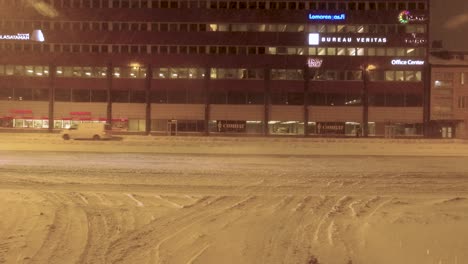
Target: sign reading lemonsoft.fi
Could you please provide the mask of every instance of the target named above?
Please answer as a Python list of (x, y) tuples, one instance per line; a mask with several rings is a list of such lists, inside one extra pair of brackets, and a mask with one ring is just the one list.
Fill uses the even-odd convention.
[(359, 44), (366, 43), (372, 43), (383, 44), (387, 43), (387, 37), (379, 36), (380, 37), (360, 36), (322, 36), (321, 37), (319, 33), (310, 33), (308, 37), (308, 41), (309, 45), (318, 45), (321, 43), (348, 43), (352, 44), (355, 43)]
[(45, 40), (45, 38), (41, 30), (35, 30), (31, 33), (27, 33), (7, 34), (0, 34), (0, 40), (28, 40), (40, 42), (44, 42)]
[(309, 20), (315, 21), (319, 20), (320, 21), (342, 21), (346, 20), (346, 14), (342, 13), (340, 14), (309, 14), (308, 17)]
[(421, 66), (425, 64), (425, 62), (424, 60), (420, 60), (404, 59), (395, 59), (391, 60), (391, 65), (406, 66)]

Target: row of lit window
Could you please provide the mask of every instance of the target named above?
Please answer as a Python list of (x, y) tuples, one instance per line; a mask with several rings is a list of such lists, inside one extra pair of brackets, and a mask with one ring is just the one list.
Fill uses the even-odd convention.
[[(425, 2), (392, 2), (388, 3), (381, 1), (361, 1), (357, 2), (319, 1), (310, 2), (302, 1), (241, 1), (213, 0), (45, 0), (45, 2), (59, 8), (160, 8), (165, 9), (169, 8), (173, 9), (184, 8), (198, 8), (221, 9), (239, 9), (243, 10), (248, 9), (253, 10), (258, 9), (263, 10), (267, 9), (272, 10), (361, 10), (404, 10), (408, 9), (413, 10), (424, 10), (428, 7)], [(0, 3), (5, 6), (15, 6), (22, 7), (26, 5), (27, 1), (11, 0), (0, 0)]]
[(333, 33), (379, 33), (383, 34), (404, 33), (426, 33), (426, 25), (422, 24), (408, 24), (404, 25), (400, 24), (368, 24), (364, 25), (306, 24), (279, 24), (251, 23), (245, 24), (209, 23), (205, 24), (195, 23), (178, 23), (144, 22), (128, 22), (106, 21), (43, 21), (21, 20), (2, 20), (0, 23), (0, 28), (6, 29), (27, 30), (40, 29), (44, 30), (89, 31), (142, 31), (165, 32), (306, 32)]
[[(260, 80), (264, 79), (264, 69), (228, 68), (210, 68), (210, 79), (256, 79)], [(152, 72), (153, 79), (203, 79), (205, 75), (205, 68), (154, 68)], [(56, 77), (87, 78), (106, 78), (107, 74), (107, 67), (58, 66), (56, 69)], [(372, 81), (422, 81), (421, 71), (375, 71), (369, 71), (369, 79)], [(49, 76), (49, 66), (43, 66), (3, 65), (0, 65), (0, 75), (15, 76), (33, 76), (42, 77)], [(311, 70), (310, 78), (316, 80), (362, 80), (362, 72), (358, 70), (354, 71)], [(114, 67), (113, 72), (114, 78), (132, 78), (141, 79), (146, 78), (147, 70), (145, 67)], [(271, 80), (303, 80), (303, 70), (299, 69), (271, 69)]]
[(135, 45), (102, 45), (80, 44), (40, 44), (18, 43), (0, 43), (0, 51), (28, 52), (32, 51), (39, 52), (88, 53), (100, 53), (143, 54), (200, 54), (223, 55), (299, 55), (334, 56), (389, 56), (420, 57), (425, 56), (426, 48), (406, 48), (400, 47), (382, 48), (344, 47), (275, 47), (253, 46), (179, 46)]

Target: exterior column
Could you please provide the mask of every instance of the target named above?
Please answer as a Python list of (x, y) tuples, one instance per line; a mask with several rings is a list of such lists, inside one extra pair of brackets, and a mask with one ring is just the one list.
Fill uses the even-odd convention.
[(268, 137), (269, 133), (269, 129), (268, 125), (270, 117), (270, 114), (269, 116), (271, 102), (270, 89), (271, 70), (269, 68), (265, 68), (264, 71), (264, 106), (263, 131), (263, 135)]
[(367, 65), (363, 67), (362, 72), (363, 88), (361, 96), (362, 108), (363, 109), (362, 114), (362, 136), (364, 137), (368, 137), (368, 112), (369, 108), (368, 101), (368, 74)]
[(112, 95), (111, 93), (112, 89), (113, 71), (113, 67), (112, 63), (108, 63), (107, 66), (107, 117), (106, 115), (107, 122), (110, 126), (111, 128), (112, 126)]
[(48, 119), (49, 123), (48, 130), (49, 133), (53, 133), (54, 125), (54, 113), (55, 93), (55, 86), (56, 70), (56, 66), (53, 64), (49, 64), (49, 96), (48, 115)]
[(303, 112), (304, 120), (304, 137), (307, 137), (309, 134), (308, 128), (309, 118), (309, 112), (308, 108), (309, 102), (309, 87), (310, 79), (309, 81), (310, 76), (309, 71), (309, 67), (306, 65), (304, 68), (303, 72), (304, 82), (304, 114)]
[(210, 84), (211, 70), (210, 66), (205, 68), (204, 77), (204, 92), (205, 96), (204, 101), (205, 99), (204, 106), (205, 110), (204, 114), (204, 124), (205, 128), (204, 135), (208, 137), (210, 133), (209, 129), (210, 113), (210, 97), (211, 99), (210, 92)]
[(145, 131), (146, 135), (149, 135), (151, 131), (151, 84), (153, 76), (152, 66), (150, 63), (147, 67), (146, 81), (145, 84), (145, 99), (146, 103), (145, 116)]
[(431, 100), (431, 69), (429, 64), (427, 60), (422, 70), (423, 90), (423, 136), (426, 137), (430, 137), (430, 122)]

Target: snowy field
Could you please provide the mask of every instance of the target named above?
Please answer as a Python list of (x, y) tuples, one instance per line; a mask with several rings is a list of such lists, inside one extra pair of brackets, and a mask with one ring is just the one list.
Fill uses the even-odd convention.
[(0, 141), (0, 263), (127, 263), (236, 264), (240, 263), (353, 264), (468, 264), (468, 145), (465, 141), (417, 140), (261, 138), (233, 138), (125, 136), (119, 140), (105, 141), (62, 141), (57, 134), (11, 134), (1, 133)]

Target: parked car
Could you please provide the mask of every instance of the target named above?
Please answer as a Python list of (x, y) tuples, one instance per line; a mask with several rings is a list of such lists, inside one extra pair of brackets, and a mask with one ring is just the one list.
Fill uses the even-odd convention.
[(95, 140), (108, 139), (112, 138), (111, 132), (108, 128), (108, 125), (104, 123), (81, 123), (72, 125), (69, 129), (63, 130), (62, 129), (61, 136), (64, 140), (75, 139), (91, 139)]

